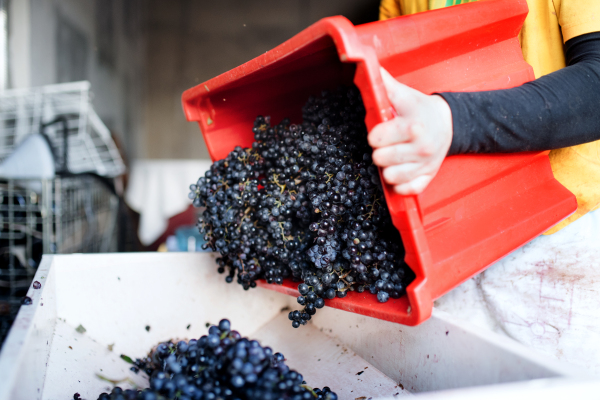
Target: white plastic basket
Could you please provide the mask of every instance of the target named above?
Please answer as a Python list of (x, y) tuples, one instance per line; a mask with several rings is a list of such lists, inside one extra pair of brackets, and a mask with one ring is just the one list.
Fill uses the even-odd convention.
[[(66, 117), (68, 128), (67, 165), (70, 173), (92, 172), (105, 177), (115, 177), (125, 172), (125, 166), (108, 129), (96, 114), (91, 104), (90, 82), (85, 81), (51, 85), (36, 88), (7, 90), (0, 94), (0, 161), (4, 160), (25, 137), (31, 134), (40, 132), (41, 126), (54, 120), (58, 117)], [(44, 133), (48, 136), (56, 152), (57, 164), (61, 164), (64, 151), (63, 128), (59, 123), (44, 128)]]
[[(578, 372), (539, 355), (507, 338), (463, 324), (446, 314), (435, 310), (431, 319), (416, 327), (408, 327), (326, 307), (318, 312), (307, 326), (294, 330), (287, 317), (288, 307), (296, 307), (295, 298), (260, 288), (245, 292), (239, 285), (225, 283), (223, 275), (216, 274), (213, 253), (132, 253), (128, 254), (69, 255), (45, 256), (34, 279), (41, 283), (41, 289), (28, 289), (33, 304), (22, 307), (0, 354), (0, 400), (41, 399), (54, 400), (71, 398), (76, 391), (89, 400), (111, 387), (95, 375), (115, 380), (128, 379), (142, 386), (147, 383), (142, 374), (134, 374), (119, 356), (142, 357), (158, 342), (170, 339), (197, 338), (206, 333), (206, 323), (216, 323), (222, 318), (230, 318), (233, 327), (245, 336), (255, 338), (285, 355), (289, 366), (301, 372), (308, 384), (317, 387), (330, 386), (341, 399), (396, 398), (414, 393), (529, 381), (531, 385), (517, 385), (509, 398), (537, 398), (532, 393), (541, 388), (566, 384), (573, 385), (573, 378)], [(590, 388), (579, 385), (570, 389), (573, 393)], [(592, 395), (597, 393), (598, 384), (594, 383)], [(455, 391), (452, 398), (460, 398), (460, 391)], [(122, 387), (131, 387), (130, 383), (123, 381)], [(487, 395), (498, 389), (491, 387)], [(479, 391), (479, 398), (488, 398)]]

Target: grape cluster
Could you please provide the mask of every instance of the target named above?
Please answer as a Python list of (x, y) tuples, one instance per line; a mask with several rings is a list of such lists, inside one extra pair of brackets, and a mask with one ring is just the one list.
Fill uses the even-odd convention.
[(150, 377), (150, 388), (143, 390), (123, 390), (116, 386), (111, 393), (102, 393), (97, 400), (213, 400), (217, 399), (228, 400), (244, 399), (253, 400), (337, 400), (337, 395), (327, 387), (311, 389), (303, 380), (303, 376), (286, 365), (284, 356), (268, 347), (262, 347), (257, 341), (244, 338), (236, 331), (231, 330), (230, 321), (223, 319), (218, 326), (209, 327), (208, 334), (196, 340), (160, 343), (146, 358), (136, 360), (132, 369), (145, 371)]
[(289, 317), (294, 327), (303, 326), (328, 299), (345, 297), (349, 291), (370, 292), (381, 302), (402, 296), (415, 275), (404, 262), (404, 251), (399, 233), (393, 226), (384, 197), (377, 167), (373, 164), (364, 121), (365, 111), (358, 88), (345, 87), (310, 98), (303, 108), (303, 123), (292, 125), (288, 118), (273, 126), (269, 117), (256, 117), (253, 129), (255, 140), (251, 148), (236, 147), (226, 158), (215, 162), (202, 178), (190, 187), (190, 197), (196, 207), (206, 207), (198, 223), (206, 241), (205, 247), (221, 253), (217, 260), (219, 273), (227, 272), (226, 281), (231, 283), (234, 279), (246, 289), (256, 286), (257, 278), (280, 285), (285, 278), (300, 282), (298, 302), (304, 309), (290, 312)]

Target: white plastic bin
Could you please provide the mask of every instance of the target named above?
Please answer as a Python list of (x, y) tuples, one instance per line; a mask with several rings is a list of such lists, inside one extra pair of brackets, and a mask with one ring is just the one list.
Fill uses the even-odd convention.
[[(216, 272), (213, 253), (133, 253), (129, 254), (60, 255), (44, 257), (34, 280), (41, 283), (41, 288), (28, 290), (34, 304), (22, 307), (0, 354), (0, 400), (37, 399), (59, 400), (70, 399), (76, 391), (86, 400), (96, 399), (99, 393), (110, 390), (110, 384), (98, 378), (97, 374), (115, 380), (123, 380), (122, 387), (145, 384), (144, 373), (134, 374), (119, 356), (142, 357), (158, 342), (170, 339), (196, 338), (206, 333), (206, 325), (229, 317), (233, 328), (283, 353), (291, 366), (303, 374), (309, 385), (318, 387), (329, 386), (343, 399), (399, 397), (413, 393), (542, 379), (531, 384), (518, 383), (513, 392), (519, 393), (567, 384), (581, 389), (583, 384), (571, 381), (578, 373), (532, 352), (517, 343), (489, 332), (462, 325), (446, 314), (435, 310), (431, 319), (416, 327), (408, 327), (325, 307), (317, 312), (310, 325), (293, 329), (287, 315), (289, 307), (296, 308), (295, 298), (259, 288), (245, 292), (238, 284), (225, 284), (224, 277)], [(585, 389), (592, 386), (599, 392), (595, 383), (585, 382)], [(80, 326), (86, 330), (83, 334), (75, 329)], [(461, 390), (450, 393), (460, 397)]]

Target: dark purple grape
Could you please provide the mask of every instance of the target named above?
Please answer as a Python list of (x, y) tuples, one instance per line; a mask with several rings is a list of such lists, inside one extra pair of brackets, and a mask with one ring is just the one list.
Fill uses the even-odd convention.
[(190, 195), (196, 207), (205, 207), (198, 224), (206, 240), (205, 247), (219, 252), (218, 272), (224, 273), (226, 282), (236, 282), (246, 289), (255, 288), (257, 280), (264, 279), (267, 283), (282, 284), (285, 278), (298, 283), (298, 304), (304, 307), (300, 314), (309, 318), (289, 316), (294, 327), (305, 323), (324, 303), (324, 299), (343, 298), (349, 291), (370, 292), (381, 300), (403, 296), (414, 275), (403, 261), (402, 241), (392, 222), (383, 195), (378, 169), (372, 162), (365, 122), (365, 110), (357, 87), (349, 86), (310, 97), (302, 109), (302, 123), (292, 125), (288, 119), (275, 124), (268, 118), (260, 116), (255, 119), (252, 131), (255, 141), (250, 148), (235, 147), (224, 159), (216, 161), (205, 175), (190, 186)]

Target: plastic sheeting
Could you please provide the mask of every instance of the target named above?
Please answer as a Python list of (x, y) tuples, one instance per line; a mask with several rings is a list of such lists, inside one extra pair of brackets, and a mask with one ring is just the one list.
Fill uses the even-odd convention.
[(591, 373), (600, 375), (600, 319), (598, 315), (600, 308), (600, 209), (589, 213), (560, 231), (552, 235), (539, 237), (504, 258), (479, 275), (471, 279), (438, 300), (435, 306), (460, 318), (504, 334), (531, 348), (547, 354), (557, 359), (588, 368)]

